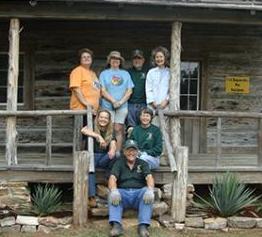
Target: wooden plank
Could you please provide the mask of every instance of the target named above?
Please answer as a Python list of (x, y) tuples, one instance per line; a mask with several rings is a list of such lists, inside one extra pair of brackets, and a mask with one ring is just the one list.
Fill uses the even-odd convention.
[(222, 147), (221, 135), (222, 129), (222, 119), (219, 117), (217, 120), (217, 136), (216, 149), (217, 147), (216, 156), (216, 166), (219, 166), (220, 160), (221, 159)]
[(258, 130), (257, 145), (257, 154), (258, 152), (257, 157), (258, 157), (257, 162), (258, 166), (261, 167), (262, 165), (262, 119), (259, 119), (258, 122)]
[(185, 221), (186, 207), (187, 184), (188, 180), (188, 148), (179, 146), (176, 149), (176, 150), (177, 172), (175, 176), (173, 181), (172, 196), (171, 210), (171, 214), (176, 223), (180, 223)]
[(82, 116), (76, 115), (74, 118), (74, 124), (73, 141), (73, 153), (77, 152), (75, 151), (80, 151), (81, 147), (81, 133), (82, 123), (83, 125), (82, 120)]
[[(169, 103), (170, 110), (175, 111), (180, 109), (180, 74), (181, 68), (180, 70), (181, 62), (181, 33), (182, 23), (180, 22), (175, 22), (172, 24), (171, 43), (171, 53), (170, 68), (171, 74), (170, 87), (169, 96), (170, 94)], [(171, 118), (170, 122), (171, 134), (171, 142), (173, 145), (174, 149), (181, 144), (180, 131), (180, 122), (179, 118)]]
[[(7, 110), (12, 112), (17, 110), (17, 103), (18, 85), (19, 63), (19, 33), (20, 23), (18, 19), (10, 19), (9, 40), (9, 62), (8, 75), (7, 98)], [(16, 117), (8, 117), (6, 123), (6, 160), (8, 165), (12, 165), (17, 164), (17, 151), (16, 138), (17, 134), (16, 127)]]
[(87, 223), (88, 215), (87, 209), (88, 197), (88, 177), (87, 173), (89, 164), (89, 153), (87, 151), (83, 151), (79, 152), (74, 153), (74, 190), (73, 211), (73, 224), (82, 227)]
[(46, 121), (47, 125), (46, 130), (46, 165), (50, 165), (52, 162), (52, 116), (47, 116)]
[(199, 130), (200, 132), (199, 121), (198, 119), (194, 119), (192, 122), (192, 153), (195, 154), (199, 153), (199, 149), (200, 137)]
[(192, 120), (187, 118), (185, 118), (184, 121), (184, 143), (183, 145), (188, 147), (189, 149), (190, 154), (192, 151)]
[[(88, 149), (90, 162), (89, 167), (89, 172), (95, 172), (95, 168), (94, 153), (94, 141), (92, 137), (90, 136), (88, 136)], [(92, 111), (91, 107), (87, 107), (87, 125), (90, 130), (93, 130), (93, 120)]]
[(250, 17), (250, 11), (237, 11), (216, 9), (212, 9), (212, 11), (208, 11), (205, 9), (180, 6), (176, 7), (158, 6), (152, 5), (149, 7), (145, 5), (132, 5), (128, 4), (121, 8), (121, 12), (119, 12), (119, 7), (115, 4), (88, 3), (79, 3), (74, 5), (74, 7), (69, 7), (64, 3), (56, 3), (55, 6), (52, 2), (46, 1), (41, 1), (41, 7), (35, 7), (33, 10), (27, 5), (18, 1), (14, 3), (6, 0), (4, 4), (1, 0), (0, 17), (3, 18), (10, 18), (10, 16), (16, 16), (24, 19), (29, 18), (45, 19), (88, 20), (120, 20), (153, 21), (170, 21), (168, 22), (177, 21), (198, 23), (196, 22), (211, 23), (239, 24), (250, 25), (248, 24), (258, 25), (262, 24), (261, 12), (257, 11)]

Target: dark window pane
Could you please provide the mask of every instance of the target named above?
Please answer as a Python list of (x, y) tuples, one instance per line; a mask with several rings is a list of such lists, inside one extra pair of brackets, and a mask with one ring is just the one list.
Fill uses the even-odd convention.
[(23, 88), (18, 88), (18, 103), (23, 103)]
[(192, 80), (191, 78), (190, 83), (190, 94), (197, 94), (197, 80)]
[(7, 54), (0, 54), (0, 69), (6, 69), (7, 71), (8, 65), (8, 58)]
[(7, 86), (7, 72), (5, 71), (0, 71), (0, 86)]
[(23, 82), (24, 76), (23, 72), (20, 71), (19, 73), (18, 84), (19, 86), (23, 86)]
[(0, 103), (6, 103), (7, 99), (7, 93), (6, 88), (0, 88)]
[(197, 108), (197, 96), (190, 96), (189, 99), (189, 110), (196, 110)]
[(188, 94), (188, 79), (182, 78), (181, 83), (180, 93), (183, 94)]
[(180, 96), (180, 109), (183, 110), (187, 110), (187, 96)]
[(198, 76), (198, 65), (200, 64), (196, 63), (190, 63), (189, 67), (190, 69), (189, 68), (190, 72), (190, 77), (193, 78), (198, 78), (199, 74)]

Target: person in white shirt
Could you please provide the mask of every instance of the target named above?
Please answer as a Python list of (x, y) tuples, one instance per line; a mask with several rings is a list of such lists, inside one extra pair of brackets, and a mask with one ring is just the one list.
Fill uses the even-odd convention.
[(169, 86), (170, 74), (170, 70), (168, 66), (169, 57), (169, 53), (167, 49), (165, 47), (159, 46), (152, 51), (152, 56), (155, 67), (149, 70), (149, 71), (146, 78), (146, 98), (148, 106), (155, 110), (159, 108), (163, 110), (167, 109), (169, 101)]

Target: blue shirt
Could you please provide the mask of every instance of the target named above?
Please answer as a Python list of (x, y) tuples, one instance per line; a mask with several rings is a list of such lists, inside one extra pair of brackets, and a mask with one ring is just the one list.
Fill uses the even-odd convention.
[[(107, 69), (103, 71), (102, 71), (99, 78), (102, 88), (103, 89), (104, 89), (117, 101), (121, 100), (125, 94), (128, 89), (133, 89), (134, 85), (131, 78), (129, 73), (127, 71), (120, 69)], [(101, 107), (110, 110), (114, 110), (114, 109), (111, 103), (103, 98), (102, 97), (101, 103)], [(126, 108), (127, 106), (127, 102), (126, 102), (119, 108)]]

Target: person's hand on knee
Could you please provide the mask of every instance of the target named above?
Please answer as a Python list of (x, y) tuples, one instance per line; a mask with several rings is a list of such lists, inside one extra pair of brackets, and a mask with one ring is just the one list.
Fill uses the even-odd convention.
[(109, 201), (112, 205), (117, 206), (120, 204), (121, 200), (121, 195), (118, 189), (112, 189), (109, 194)]
[(152, 188), (147, 188), (146, 192), (144, 193), (143, 198), (145, 204), (153, 204), (154, 202), (154, 197), (155, 199), (154, 194), (154, 189)]

